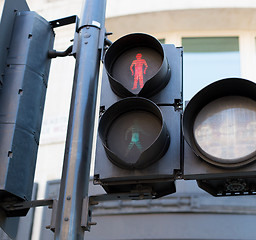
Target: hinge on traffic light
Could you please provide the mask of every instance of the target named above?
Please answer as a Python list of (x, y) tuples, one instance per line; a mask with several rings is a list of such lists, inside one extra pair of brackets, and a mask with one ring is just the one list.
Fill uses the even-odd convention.
[(175, 111), (181, 111), (183, 108), (183, 104), (181, 100), (182, 99), (174, 99), (174, 103), (159, 103), (156, 105), (161, 106), (173, 106)]
[(100, 106), (99, 117), (100, 119), (103, 114), (104, 114), (105, 110), (105, 106)]
[(182, 170), (178, 169), (174, 169), (174, 173), (175, 179), (182, 179), (183, 178), (182, 175), (182, 173), (183, 175)]
[(174, 107), (175, 111), (181, 111), (183, 108), (183, 104), (181, 99), (174, 99)]

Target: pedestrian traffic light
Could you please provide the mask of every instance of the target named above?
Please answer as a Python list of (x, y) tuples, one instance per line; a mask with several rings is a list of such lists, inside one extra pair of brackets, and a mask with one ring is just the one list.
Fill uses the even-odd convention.
[(184, 179), (193, 179), (197, 180), (199, 187), (215, 196), (245, 195), (256, 194), (256, 119), (256, 84), (248, 80), (237, 78), (229, 78), (214, 82), (200, 91), (190, 100), (185, 109), (183, 116), (183, 133), (186, 141), (184, 147)]
[(182, 93), (181, 89), (182, 79), (182, 49), (171, 45), (163, 45), (156, 39), (149, 35), (141, 33), (135, 33), (124, 36), (112, 44), (106, 52), (104, 60), (105, 70), (103, 74), (101, 98), (101, 110), (104, 112), (99, 122), (95, 167), (94, 182), (102, 185), (107, 193), (131, 193), (135, 193), (149, 192), (152, 197), (158, 197), (175, 192), (175, 186), (174, 181), (180, 169), (180, 140), (181, 126), (180, 128)]
[(0, 203), (9, 202), (29, 201), (31, 198), (38, 147), (45, 99), (50, 62), (48, 56), (48, 52), (53, 46), (54, 34), (49, 22), (34, 12), (27, 11), (21, 12), (16, 11), (16, 14), (11, 38), (8, 49), (8, 53), (5, 65), (2, 84), (2, 88), (0, 88), (0, 177)]

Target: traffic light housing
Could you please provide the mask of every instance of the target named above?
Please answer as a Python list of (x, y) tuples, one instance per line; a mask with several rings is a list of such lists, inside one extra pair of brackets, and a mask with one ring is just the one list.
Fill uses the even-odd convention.
[(186, 141), (184, 143), (184, 179), (193, 180), (197, 180), (199, 186), (206, 191), (215, 196), (222, 196), (245, 195), (256, 194), (256, 166), (255, 162), (256, 158), (256, 145), (255, 141), (256, 131), (256, 84), (248, 80), (237, 78), (229, 78), (217, 81), (207, 86), (196, 94), (189, 102), (184, 110), (183, 119), (183, 134)]
[(54, 37), (53, 31), (49, 23), (35, 12), (25, 11), (23, 12), (16, 12), (16, 14), (4, 72), (2, 88), (0, 90), (0, 167), (0, 202), (10, 202), (29, 201), (31, 199), (39, 140), (47, 85), (50, 63), (48, 56), (48, 51), (52, 50)]
[(182, 49), (171, 45), (163, 45), (156, 39), (150, 35), (139, 33), (133, 33), (125, 36), (114, 42), (106, 52), (104, 60), (105, 69), (103, 73), (101, 97), (101, 109), (103, 113), (99, 122), (95, 165), (94, 182), (103, 186), (107, 193), (127, 193), (132, 197), (132, 193), (150, 192), (153, 197), (158, 197), (175, 192), (175, 186), (174, 181), (180, 170), (180, 142), (181, 132), (180, 121), (181, 117), (180, 108), (182, 100)]

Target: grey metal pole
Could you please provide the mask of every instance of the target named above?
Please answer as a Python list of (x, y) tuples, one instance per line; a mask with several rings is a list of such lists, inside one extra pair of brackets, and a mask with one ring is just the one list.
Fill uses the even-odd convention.
[(55, 239), (62, 240), (79, 240), (84, 238), (84, 233), (81, 227), (82, 203), (83, 199), (88, 195), (88, 191), (93, 135), (97, 94), (99, 68), (101, 51), (99, 48), (99, 42), (102, 42), (102, 38), (101, 29), (104, 29), (105, 21), (106, 0), (85, 0), (83, 5), (82, 16), (80, 20), (77, 44), (75, 73), (74, 78), (70, 111), (64, 159), (59, 199), (56, 220)]

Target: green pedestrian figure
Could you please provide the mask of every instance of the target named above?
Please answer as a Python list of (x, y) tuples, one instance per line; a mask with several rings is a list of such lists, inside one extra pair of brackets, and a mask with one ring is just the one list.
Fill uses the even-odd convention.
[(142, 130), (136, 120), (134, 120), (134, 124), (129, 127), (126, 132), (125, 135), (125, 140), (127, 140), (128, 136), (128, 135), (131, 131), (131, 139), (126, 152), (125, 155), (126, 156), (128, 155), (130, 151), (135, 145), (141, 154), (143, 150), (143, 147), (140, 140), (140, 134), (144, 134), (147, 135), (145, 131)]

